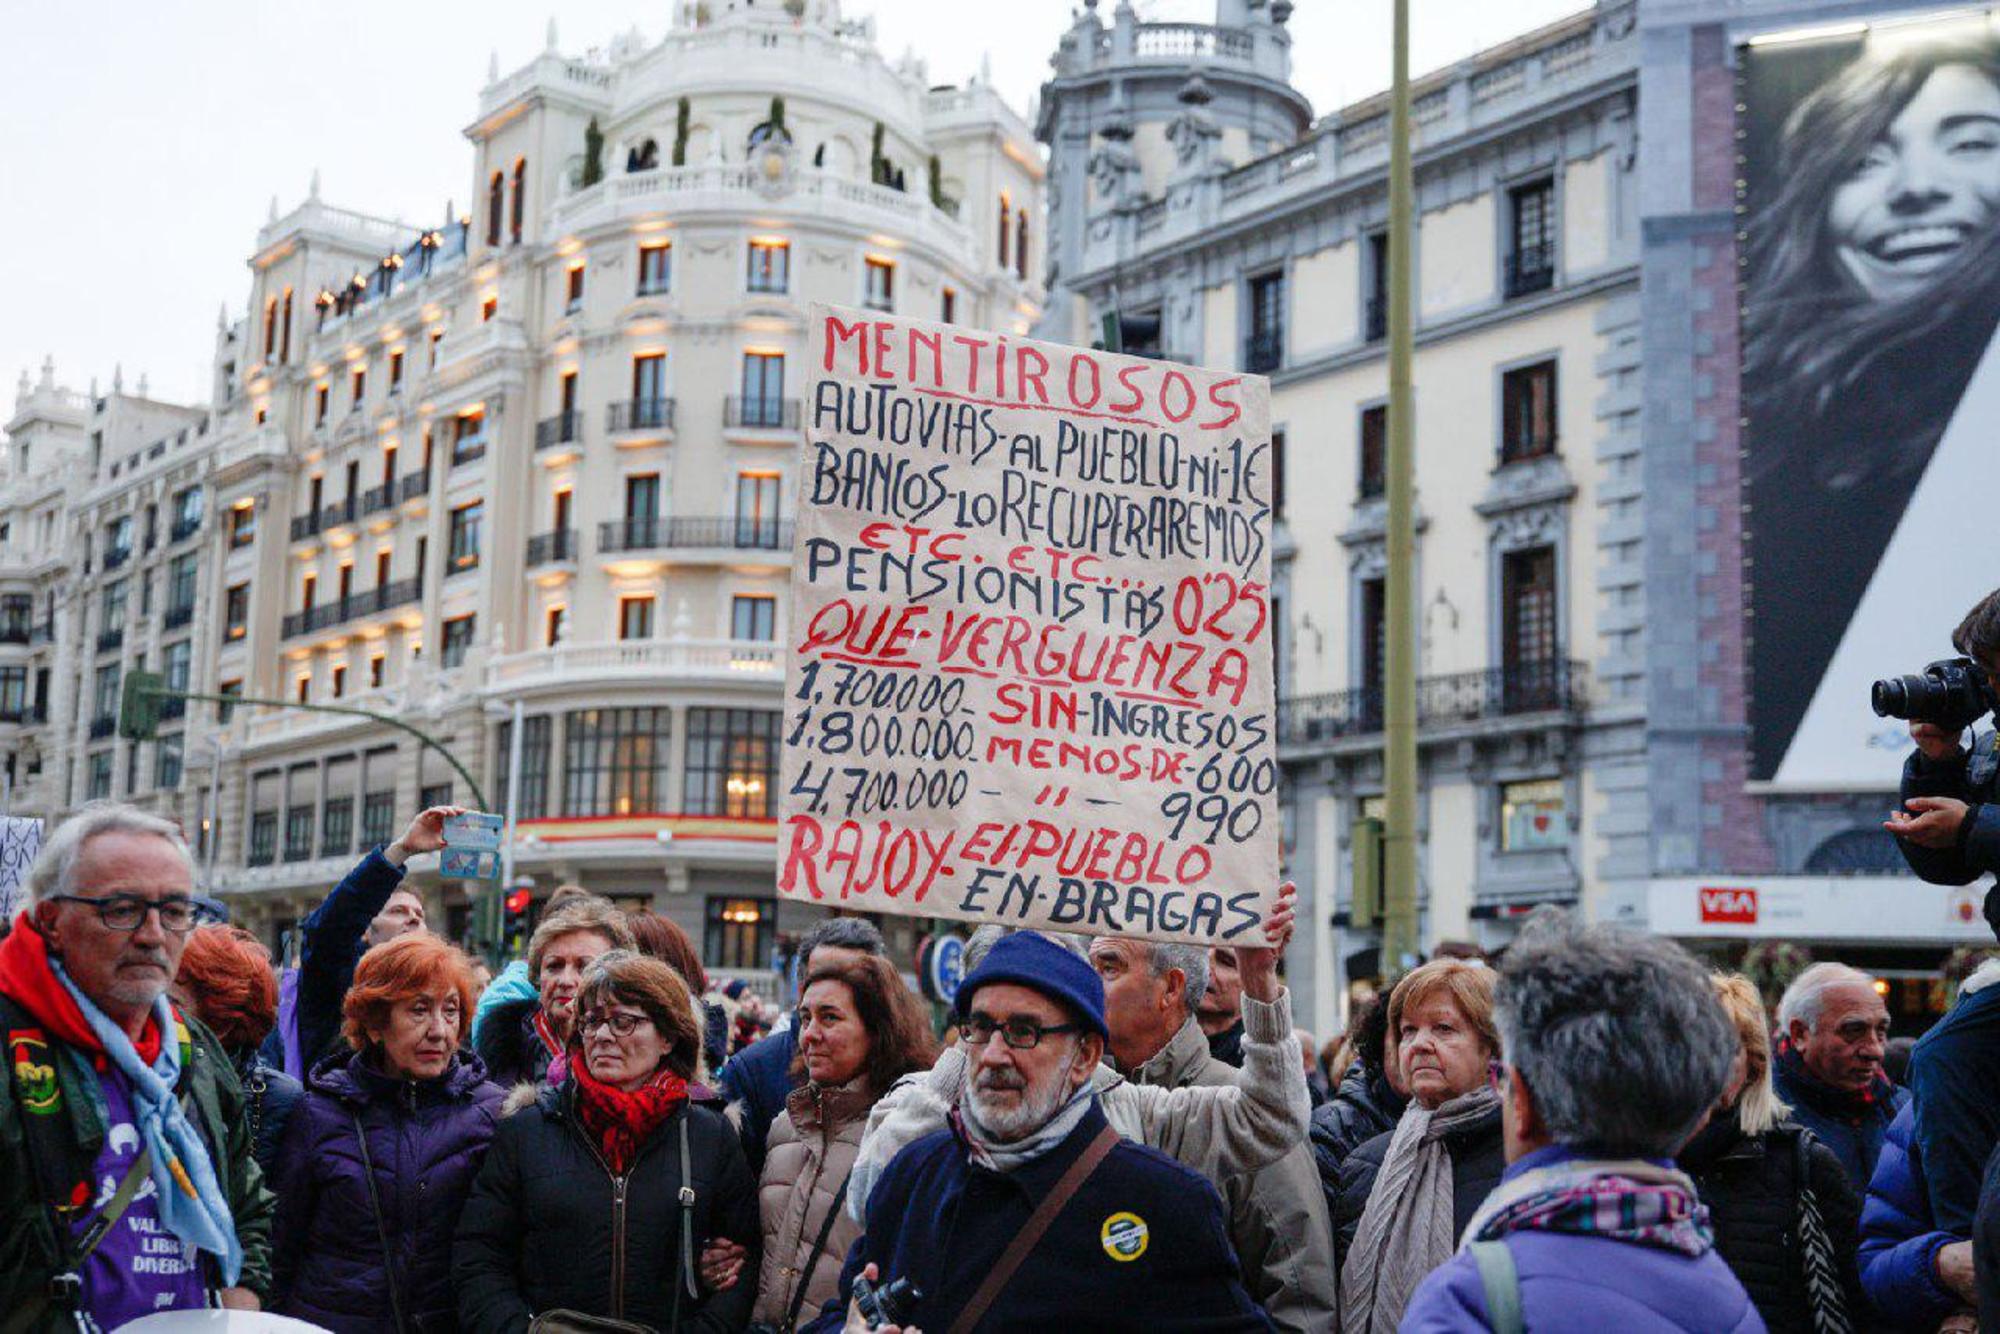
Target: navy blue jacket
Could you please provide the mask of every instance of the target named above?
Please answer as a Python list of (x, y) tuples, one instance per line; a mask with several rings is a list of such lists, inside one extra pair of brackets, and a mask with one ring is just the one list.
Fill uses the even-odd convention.
[(1862, 1285), (1877, 1314), (1893, 1328), (1929, 1332), (1964, 1304), (1936, 1278), (1936, 1252), (1959, 1238), (1935, 1229), (1925, 1192), (1920, 1157), (1915, 1144), (1915, 1107), (1906, 1105), (1889, 1127), (1863, 1206), (1860, 1224), (1859, 1266)]
[[(1878, 1076), (1874, 1099), (1857, 1109), (1857, 1099), (1812, 1077), (1794, 1053), (1781, 1051), (1773, 1066), (1774, 1085), (1781, 1100), (1789, 1105), (1792, 1119), (1830, 1148), (1839, 1159), (1857, 1198), (1866, 1192), (1890, 1122), (1910, 1100), (1910, 1091), (1895, 1086), (1884, 1076)], [(1975, 1167), (1974, 1186), (1976, 1191), (1978, 1171)]]
[[(273, 1259), (278, 1311), (343, 1334), (396, 1334), (380, 1234), (387, 1231), (398, 1297), (411, 1330), (450, 1331), (457, 1324), (450, 1255), (460, 1213), (494, 1135), (505, 1091), (486, 1080), (484, 1065), (462, 1050), (442, 1078), (420, 1082), (393, 1079), (377, 1071), (362, 1055), (330, 1056), (312, 1070), (305, 1100), (291, 1120), (276, 1186), (279, 1202)], [(356, 1117), (364, 1131), (382, 1213), (380, 1230), (362, 1162)]]
[(251, 1127), (253, 1154), (269, 1184), (275, 1179), (280, 1151), (290, 1118), (305, 1096), (304, 1086), (300, 1081), (267, 1064), (256, 1051), (245, 1050), (231, 1053), (232, 1063), (244, 1092), (244, 1110)]
[[(1121, 1140), (1072, 1198), (981, 1320), (979, 1330), (1267, 1331), (1272, 1327), (1241, 1284), (1221, 1202), (1209, 1182), (1153, 1149)], [(885, 1170), (869, 1199), (865, 1233), (850, 1250), (837, 1296), (810, 1328), (824, 1334), (840, 1330), (856, 1278), (871, 1261), (886, 1281), (909, 1277), (922, 1294), (907, 1322), (927, 1331), (947, 1331), (1042, 1199), (1108, 1123), (1094, 1104), (1067, 1138), (1041, 1159), (1006, 1174), (971, 1165), (965, 1145), (951, 1129), (931, 1133), (902, 1150)]]
[(797, 1050), (796, 1022), (781, 1032), (775, 1032), (746, 1047), (723, 1066), (717, 1079), (718, 1091), (727, 1103), (740, 1106), (739, 1127), (745, 1154), (754, 1175), (761, 1173), (770, 1128), (780, 1113), (793, 1086), (790, 1070)]
[(363, 935), (404, 879), (405, 870), (387, 862), (379, 845), (365, 856), (301, 924), (302, 947), (295, 1022), (301, 1056), (308, 1071), (330, 1051), (339, 1033), (343, 1003), (364, 948)]
[(1971, 1236), (1987, 1159), (2000, 1141), (2000, 985), (1977, 986), (1983, 974), (1975, 974), (1953, 1009), (1918, 1041), (1911, 1057), (1910, 1084), (1915, 1097), (1915, 1136), (1935, 1227), (1963, 1240)]

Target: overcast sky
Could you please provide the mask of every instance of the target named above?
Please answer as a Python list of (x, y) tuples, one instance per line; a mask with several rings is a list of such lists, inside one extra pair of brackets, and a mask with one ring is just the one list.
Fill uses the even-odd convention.
[[(303, 198), (317, 166), (328, 203), (425, 223), (470, 200), (471, 151), (460, 131), (473, 118), (491, 50), (509, 72), (539, 52), (554, 0), (412, 3), (408, 0), (65, 0), (0, 0), (0, 29), (10, 33), (0, 68), (0, 392), (10, 413), (14, 379), (53, 353), (59, 381), (80, 389), (122, 361), (129, 389), (145, 371), (155, 398), (206, 399), (217, 308), (239, 316), (248, 293), (247, 259), (273, 193), (285, 211)], [(876, 14), (883, 51), (893, 58), (909, 47), (927, 59), (932, 83), (962, 82), (989, 52), (996, 84), (1023, 111), (1074, 8), (1072, 0), (1017, 0), (976, 8), (966, 0), (846, 0), (847, 15)], [(1293, 18), (1295, 81), (1320, 113), (1387, 86), (1389, 0), (1300, 0)], [(1419, 74), (1584, 6), (1575, 0), (1422, 0), (1414, 6), (1413, 67)], [(579, 52), (637, 24), (650, 44), (669, 25), (669, 0), (561, 0), (559, 38), (564, 51)], [(1142, 16), (1213, 19), (1212, 1), (1140, 0)]]

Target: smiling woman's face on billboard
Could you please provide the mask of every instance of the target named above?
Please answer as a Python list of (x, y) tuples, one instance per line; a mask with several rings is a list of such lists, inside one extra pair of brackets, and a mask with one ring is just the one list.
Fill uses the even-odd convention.
[(2000, 205), (2000, 91), (1982, 71), (1955, 63), (1936, 69), (1828, 200), (1827, 229), (1841, 264), (1873, 300), (1895, 300), (1918, 294), (1978, 236), (1992, 226)]

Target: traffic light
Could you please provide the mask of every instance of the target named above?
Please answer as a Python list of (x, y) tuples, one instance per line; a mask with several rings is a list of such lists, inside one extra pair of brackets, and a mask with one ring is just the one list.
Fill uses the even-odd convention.
[(1351, 841), (1352, 871), (1352, 896), (1349, 920), (1353, 928), (1366, 928), (1379, 924), (1384, 915), (1383, 889), (1384, 877), (1384, 822), (1372, 817), (1355, 821)]
[(160, 711), (160, 697), (158, 693), (163, 683), (162, 674), (133, 669), (125, 674), (117, 729), (120, 736), (130, 741), (147, 741), (155, 738)]
[(504, 917), (502, 934), (505, 952), (510, 955), (517, 954), (522, 940), (527, 931), (527, 919), (532, 900), (531, 888), (524, 886), (506, 893), (503, 902)]

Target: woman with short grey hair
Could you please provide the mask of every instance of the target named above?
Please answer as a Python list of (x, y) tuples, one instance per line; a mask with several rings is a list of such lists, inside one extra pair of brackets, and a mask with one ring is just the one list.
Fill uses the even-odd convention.
[(1722, 1096), (1740, 1043), (1700, 964), (1671, 941), (1616, 927), (1586, 924), (1546, 909), (1531, 920), (1504, 957), (1494, 1001), (1502, 1055), (1489, 1074), (1501, 1097), (1507, 1171), (1465, 1228), (1459, 1252), (1420, 1285), (1400, 1326), (1403, 1333), (1509, 1328), (1618, 1330), (1620, 1334), (1736, 1334), (1765, 1328), (1742, 1286), (1719, 1255), (1694, 1184), (1670, 1161)]

